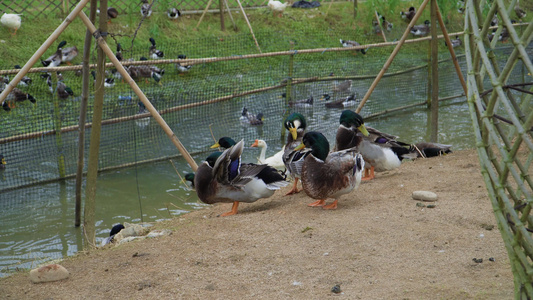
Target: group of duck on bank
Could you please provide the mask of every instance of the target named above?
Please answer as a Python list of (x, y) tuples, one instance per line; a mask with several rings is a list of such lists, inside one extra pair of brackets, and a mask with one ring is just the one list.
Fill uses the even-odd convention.
[[(251, 203), (263, 198), (269, 198), (277, 190), (288, 185), (287, 174), (294, 180), (293, 186), (286, 196), (300, 192), (297, 185), (298, 181), (302, 182), (303, 191), (310, 197), (316, 200), (307, 206), (336, 210), (339, 198), (357, 188), (362, 180), (374, 179), (374, 171), (378, 172), (392, 170), (399, 167), (403, 159), (413, 159), (421, 157), (431, 157), (451, 153), (451, 145), (432, 143), (409, 144), (397, 141), (397, 136), (384, 133), (365, 125), (362, 117), (353, 111), (345, 109), (340, 115), (335, 144), (332, 152), (327, 138), (319, 131), (306, 132), (307, 124), (306, 118), (300, 113), (292, 113), (284, 121), (284, 126), (289, 132), (286, 143), (280, 151), (271, 157), (265, 158), (266, 144), (263, 140), (257, 140), (250, 146), (263, 148), (258, 163), (245, 163), (240, 159), (244, 149), (244, 141), (235, 142), (231, 137), (223, 137), (210, 148), (225, 148), (223, 152), (218, 151), (211, 153), (198, 168), (195, 174), (189, 173), (185, 177), (192, 185), (201, 201), (208, 204), (221, 203), (233, 203), (232, 210), (220, 216), (236, 215), (240, 202)], [(326, 205), (327, 198), (333, 198), (335, 202)]]

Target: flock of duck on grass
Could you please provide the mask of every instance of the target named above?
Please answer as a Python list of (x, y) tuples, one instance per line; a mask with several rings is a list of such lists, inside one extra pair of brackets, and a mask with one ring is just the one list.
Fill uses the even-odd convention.
[[(280, 151), (270, 157), (266, 157), (267, 143), (263, 140), (257, 140), (250, 146), (262, 148), (257, 163), (242, 163), (241, 156), (244, 150), (244, 140), (237, 142), (229, 137), (222, 137), (210, 148), (222, 148), (226, 150), (211, 153), (199, 167), (195, 173), (189, 173), (185, 177), (196, 191), (200, 200), (206, 204), (223, 203), (233, 203), (232, 210), (221, 215), (226, 216), (237, 214), (239, 202), (251, 203), (272, 196), (274, 192), (288, 185), (287, 176), (293, 179), (293, 186), (285, 195), (299, 193), (298, 182), (300, 180), (304, 192), (311, 198), (316, 200), (307, 206), (336, 210), (339, 198), (357, 188), (362, 180), (370, 180), (374, 178), (374, 173), (391, 170), (398, 168), (403, 160), (438, 156), (451, 153), (451, 145), (428, 143), (409, 144), (397, 140), (397, 136), (384, 133), (365, 125), (363, 118), (352, 110), (344, 110), (340, 115), (338, 128), (336, 134), (335, 146), (331, 149), (330, 144), (324, 135), (317, 131), (306, 132), (307, 122), (302, 113), (292, 113), (283, 122), (284, 128), (289, 131), (286, 143)], [(331, 204), (325, 204), (328, 198), (335, 199)]]

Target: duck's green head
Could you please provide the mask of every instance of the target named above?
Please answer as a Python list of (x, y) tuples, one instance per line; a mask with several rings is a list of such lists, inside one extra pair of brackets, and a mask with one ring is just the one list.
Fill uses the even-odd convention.
[(322, 133), (315, 131), (311, 131), (306, 133), (303, 137), (302, 143), (294, 149), (296, 150), (300, 150), (304, 148), (304, 147), (312, 149), (311, 154), (315, 157), (324, 161), (328, 155), (330, 148), (329, 143), (327, 139)]
[(216, 161), (220, 156), (223, 153), (218, 151), (209, 155), (206, 159), (206, 161), (210, 167), (214, 167)]
[(1, 169), (5, 168), (6, 162), (4, 157), (1, 153), (0, 156), (0, 169)]
[(291, 133), (293, 139), (296, 140), (297, 138), (297, 131), (300, 130), (305, 130), (307, 125), (305, 117), (302, 114), (298, 113), (293, 113), (288, 116), (284, 122), (284, 125), (287, 130)]
[(341, 114), (339, 121), (340, 124), (348, 128), (349, 128), (353, 127), (358, 129), (363, 135), (368, 136), (369, 134), (364, 124), (364, 121), (362, 117), (358, 114), (353, 111), (349, 110), (344, 110)]
[(210, 147), (211, 148), (217, 148), (221, 147), (225, 149), (227, 149), (235, 145), (236, 143), (232, 138), (228, 137), (222, 137), (218, 140), (219, 141)]
[(321, 100), (329, 101), (331, 98), (332, 97), (328, 94), (323, 94), (321, 98)]
[(187, 181), (194, 182), (195, 174), (193, 173), (187, 173), (184, 177)]
[(67, 43), (66, 41), (62, 41), (62, 43), (61, 41), (57, 48), (58, 50), (64, 47)]
[(66, 92), (71, 96), (75, 95), (74, 94), (73, 90), (69, 87), (67, 86), (65, 89)]

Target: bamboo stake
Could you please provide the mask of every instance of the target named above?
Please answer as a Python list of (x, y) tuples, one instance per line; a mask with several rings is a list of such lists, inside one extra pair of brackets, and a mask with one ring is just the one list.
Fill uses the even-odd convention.
[[(91, 131), (89, 155), (89, 159), (86, 188), (86, 195), (84, 211), (84, 220), (83, 224), (84, 240), (86, 248), (95, 246), (95, 230), (96, 191), (97, 183), (99, 150), (101, 135), (101, 124), (103, 111), (105, 90), (104, 92), (105, 68), (105, 53), (100, 46), (97, 50), (97, 64), (95, 86), (93, 114), (93, 126)], [(101, 32), (107, 32), (107, 4), (107, 0), (100, 0), (100, 8), (99, 27)], [(106, 41), (101, 35), (99, 39)], [(82, 14), (86, 16), (82, 10), (79, 16)], [(91, 31), (94, 35), (96, 31)], [(92, 24), (87, 17), (88, 21)]]
[(431, 91), (431, 127), (430, 142), (438, 142), (438, 112), (439, 108), (438, 97), (439, 90), (438, 73), (438, 49), (437, 28), (436, 24), (437, 14), (437, 6), (436, 0), (431, 0), (431, 24), (433, 24), (431, 27)]
[(380, 27), (382, 37), (383, 37), (384, 42), (387, 42), (386, 36), (384, 30), (384, 29), (381, 22), (380, 21), (379, 16), (376, 10), (375, 13), (375, 17), (378, 24), (379, 29)]
[(232, 15), (231, 10), (229, 7), (228, 1), (226, 0), (224, 0), (224, 1), (226, 8), (227, 12), (228, 10), (228, 14), (230, 18), (230, 20), (231, 20), (235, 31), (237, 30), (237, 26), (234, 20)]
[(195, 30), (197, 30), (209, 8), (212, 2), (212, 0), (209, 0), (208, 3), (199, 20), (196, 27), (195, 26)]
[(225, 0), (219, 0), (220, 17), (221, 21), (221, 31), (225, 31), (226, 30), (225, 28), (224, 11), (224, 4)]
[[(83, 56), (82, 83), (82, 94), (80, 106), (80, 113), (78, 127), (79, 132), (78, 137), (78, 154), (76, 178), (76, 189), (75, 194), (76, 198), (75, 203), (75, 227), (79, 227), (81, 224), (81, 214), (82, 190), (85, 146), (85, 130), (88, 100), (89, 96), (89, 82), (90, 84), (89, 75), (89, 66), (92, 37), (91, 32), (87, 29), (86, 31)], [(90, 20), (94, 23), (96, 16), (97, 0), (91, 0), (90, 9)]]
[(47, 39), (28, 61), (19, 71), (15, 77), (6, 85), (2, 93), (0, 93), (0, 103), (2, 103), (5, 99), (12, 91), (18, 84), (22, 78), (26, 75), (28, 71), (42, 56), (50, 46), (74, 19), (78, 13), (82, 10), (89, 0), (80, 0), (80, 1), (73, 10), (59, 26)]
[(261, 54), (262, 52), (255, 36), (252, 28), (245, 12), (240, 1), (241, 0), (236, 0), (239, 6), (245, 20), (248, 26), (253, 38), (258, 49)]
[[(194, 172), (198, 168), (197, 164), (181, 143), (177, 137), (155, 108), (150, 102), (139, 87), (115, 56), (112, 50), (108, 46), (101, 36), (97, 36), (97, 40), (98, 44), (103, 50), (127, 83), (131, 86), (133, 90), (149, 111), (156, 121), (161, 127), (189, 164)], [(79, 15), (80, 18), (93, 34), (93, 35), (97, 34), (97, 30), (82, 10)]]
[(430, 0), (424, 0), (417, 11), (415, 15), (407, 27), (403, 35), (388, 59), (374, 81), (361, 101), (355, 112), (359, 113), (377, 85), (389, 67), (402, 46), (406, 40), (410, 32), (410, 28), (414, 25), (419, 18), (427, 4)]

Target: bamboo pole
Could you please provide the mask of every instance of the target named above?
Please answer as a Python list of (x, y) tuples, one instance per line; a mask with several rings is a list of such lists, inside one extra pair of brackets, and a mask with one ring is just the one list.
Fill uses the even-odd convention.
[(379, 29), (380, 27), (382, 37), (383, 37), (384, 42), (387, 42), (386, 36), (384, 30), (383, 25), (382, 27), (382, 22), (380, 22), (379, 16), (376, 10), (375, 12), (375, 16)]
[[(92, 38), (91, 32), (87, 29), (86, 31), (83, 56), (82, 83), (82, 94), (80, 106), (80, 110), (78, 130), (79, 131), (78, 138), (78, 154), (76, 178), (76, 189), (75, 194), (76, 198), (75, 203), (75, 226), (78, 227), (81, 225), (81, 213), (82, 191), (85, 145), (85, 130), (88, 100), (89, 96), (89, 87), (90, 82), (89, 77), (90, 75), (89, 70), (89, 66)], [(97, 0), (91, 0), (90, 9), (90, 19), (93, 24), (96, 17)]]
[(3, 103), (4, 100), (12, 91), (18, 84), (22, 78), (26, 75), (28, 71), (42, 56), (50, 46), (74, 19), (77, 14), (82, 10), (89, 0), (80, 0), (80, 1), (73, 10), (59, 26), (46, 40), (41, 46), (33, 55), (28, 61), (19, 71), (15, 77), (6, 85), (4, 90), (0, 94), (0, 103)]
[(389, 67), (402, 46), (405, 42), (410, 32), (410, 28), (414, 25), (419, 18), (427, 4), (430, 0), (424, 0), (417, 11), (415, 15), (407, 27), (405, 31), (400, 40), (393, 51), (374, 81), (361, 101), (361, 102), (355, 111), (359, 113), (377, 85)]
[(203, 12), (195, 28), (195, 30), (197, 30), (209, 8), (212, 2), (212, 0), (209, 0), (207, 5), (206, 6), (206, 7)]
[(259, 51), (259, 53), (262, 53), (261, 49), (254, 34), (253, 30), (242, 5), (240, 1), (241, 0), (236, 0), (242, 13), (245, 20), (248, 26), (252, 36)]
[[(92, 122), (93, 124), (91, 131), (89, 155), (89, 161), (87, 175), (85, 207), (84, 208), (84, 221), (83, 226), (85, 246), (87, 248), (96, 246), (95, 241), (95, 221), (96, 199), (96, 193), (98, 169), (98, 163), (101, 132), (101, 125), (103, 110), (103, 106), (105, 90), (104, 91), (105, 69), (105, 53), (100, 46), (97, 50), (97, 63), (94, 98), (94, 102)], [(100, 32), (107, 32), (107, 14), (105, 13), (100, 13), (99, 22), (99, 29), (98, 33), (99, 39), (106, 41), (99, 33)], [(107, 12), (107, 0), (100, 0), (99, 9), (103, 12)], [(81, 12), (80, 13), (86, 17), (85, 13)], [(95, 31), (91, 31), (94, 35)]]
[[(97, 36), (97, 40), (98, 44), (102, 49), (124, 79), (132, 88), (135, 93), (143, 103), (157, 123), (159, 124), (170, 139), (184, 157), (194, 171), (198, 168), (197, 164), (181, 143), (177, 137), (155, 108), (150, 102), (139, 87), (115, 56), (112, 50), (108, 46), (101, 36)], [(79, 17), (94, 35), (97, 31), (84, 12), (80, 12)]]
[(225, 0), (219, 0), (220, 17), (221, 21), (221, 31), (225, 31), (226, 30), (225, 28), (224, 11), (224, 4)]
[(437, 5), (436, 0), (431, 0), (431, 7), (430, 5), (431, 13), (431, 38), (432, 36), (431, 45), (431, 111), (431, 129), (430, 142), (438, 142), (438, 112), (439, 108), (438, 97), (439, 90), (438, 73), (438, 45), (436, 19), (437, 21)]
[(232, 22), (234, 30), (237, 31), (237, 26), (235, 22), (231, 13), (231, 9), (229, 7), (228, 1), (226, 0), (224, 0), (224, 3), (226, 7), (227, 12), (228, 10), (228, 14), (230, 18), (230, 19)]

